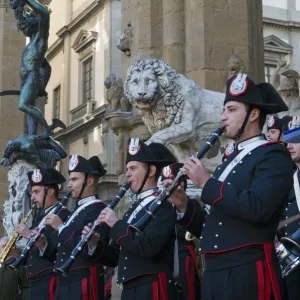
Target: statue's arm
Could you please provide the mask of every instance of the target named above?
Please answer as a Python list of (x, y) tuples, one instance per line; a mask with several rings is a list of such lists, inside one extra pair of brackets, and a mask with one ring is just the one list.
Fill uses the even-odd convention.
[(50, 18), (50, 13), (48, 9), (47, 8), (36, 1), (34, 0), (25, 0), (26, 2), (32, 9), (40, 18), (39, 23), (39, 29), (40, 37), (48, 39), (49, 34)]

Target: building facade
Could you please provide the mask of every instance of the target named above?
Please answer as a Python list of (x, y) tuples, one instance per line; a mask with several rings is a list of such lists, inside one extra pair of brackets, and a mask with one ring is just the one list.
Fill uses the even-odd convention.
[(271, 74), (275, 70), (278, 60), (286, 60), (292, 69), (300, 73), (300, 0), (263, 0), (263, 22), (264, 26), (263, 33), (264, 37), (265, 63), (265, 81), (269, 83)]
[[(98, 156), (107, 170), (107, 174), (99, 181), (99, 196), (104, 199), (109, 199), (117, 193), (117, 177), (115, 173), (116, 137), (107, 127), (104, 120), (104, 114), (107, 107), (105, 97), (106, 93), (104, 83), (105, 78), (112, 72), (120, 73), (120, 59), (121, 54), (116, 45), (121, 33), (121, 0), (75, 0), (71, 1), (53, 0), (48, 7), (52, 10), (48, 52), (47, 57), (52, 67), (52, 75), (47, 87), (48, 97), (48, 103), (45, 109), (45, 116), (50, 124), (53, 118), (60, 118), (66, 125), (68, 129), (55, 131), (54, 138), (60, 142), (69, 154), (78, 154), (88, 158), (94, 155)], [(67, 176), (68, 160), (66, 159), (57, 166)]]

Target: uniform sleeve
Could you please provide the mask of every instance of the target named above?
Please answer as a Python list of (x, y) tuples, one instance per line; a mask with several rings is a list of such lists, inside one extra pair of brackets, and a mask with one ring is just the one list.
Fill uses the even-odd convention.
[(200, 237), (203, 225), (205, 221), (206, 215), (207, 215), (204, 209), (202, 209), (198, 201), (189, 199), (187, 206), (187, 209), (183, 217), (183, 218), (178, 221), (179, 226), (193, 234), (194, 236), (199, 237)]
[(98, 261), (104, 265), (115, 268), (118, 265), (119, 249), (121, 247), (112, 241), (109, 241), (109, 232), (110, 228), (105, 224), (102, 224), (98, 230), (97, 231), (100, 235), (100, 241), (99, 241), (95, 250), (91, 256), (91, 257), (94, 261)]
[[(47, 226), (44, 232), (45, 233), (43, 233), (47, 240), (47, 245), (43, 252), (42, 253), (41, 257), (42, 257), (48, 260), (53, 261), (56, 259), (57, 246), (58, 242), (58, 232), (56, 231), (51, 227)], [(70, 211), (65, 208), (64, 208), (59, 211), (58, 215), (63, 222), (65, 222), (70, 215)]]
[(176, 214), (172, 206), (169, 202), (164, 202), (162, 206), (155, 214), (155, 218), (150, 221), (145, 228), (141, 234), (129, 227), (127, 223), (123, 220), (119, 220), (111, 229), (109, 233), (111, 239), (113, 239), (116, 243), (134, 253), (145, 258), (151, 259), (157, 255), (165, 246), (174, 233), (174, 230), (176, 222)]
[[(76, 230), (73, 234), (68, 240), (67, 242), (73, 246), (70, 246), (74, 249), (82, 238), (82, 231), (84, 227), (85, 226), (89, 224), (94, 224), (95, 221), (98, 217), (101, 212), (106, 206), (104, 203), (96, 203), (90, 206), (86, 209), (88, 210), (85, 217), (83, 227), (79, 229), (81, 230)], [(80, 255), (87, 258), (90, 258), (89, 251), (87, 244), (86, 244), (80, 252)]]
[(282, 208), (283, 204), (286, 199), (293, 184), (293, 165), (288, 153), (281, 150), (274, 150), (265, 152), (255, 169), (251, 186), (246, 190), (240, 190), (231, 185), (226, 182), (221, 182), (214, 178), (210, 178), (203, 189), (201, 198), (204, 203), (211, 205), (213, 209), (217, 209), (233, 217), (240, 218), (256, 223), (260, 223), (267, 222), (275, 212)]

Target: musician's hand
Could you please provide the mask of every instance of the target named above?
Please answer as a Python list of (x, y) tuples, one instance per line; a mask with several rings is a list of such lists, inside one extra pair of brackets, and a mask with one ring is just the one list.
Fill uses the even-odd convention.
[[(168, 201), (174, 205), (175, 205), (178, 211), (181, 212), (185, 213), (187, 206), (188, 198), (183, 188), (184, 184), (183, 182), (182, 182), (173, 193), (169, 196)], [(166, 179), (162, 182), (164, 187), (166, 188), (173, 182), (174, 176), (171, 176), (171, 179)]]
[(194, 157), (190, 157), (185, 163), (183, 167), (183, 170), (192, 182), (200, 188), (201, 188), (202, 190), (206, 183), (211, 177), (208, 170), (200, 160)]
[(113, 210), (107, 207), (106, 208), (102, 210), (99, 217), (98, 216), (98, 221), (101, 223), (106, 223), (111, 229), (119, 219), (119, 218)]
[(20, 235), (25, 238), (30, 238), (31, 236), (31, 232), (27, 226), (21, 223), (17, 225), (16, 228), (16, 232)]
[(63, 222), (57, 215), (53, 214), (50, 214), (45, 217), (45, 224), (50, 226), (56, 231), (58, 231), (58, 226), (61, 224), (63, 224)]
[[(41, 250), (42, 251), (44, 250), (47, 244), (47, 240), (45, 236), (42, 233), (36, 242), (35, 241), (35, 246)], [(37, 228), (33, 230), (32, 231), (31, 236), (33, 236), (37, 234), (38, 232), (38, 228)]]
[[(97, 242), (98, 243), (100, 239), (100, 235), (98, 233), (94, 233), (89, 240), (88, 243), (87, 243), (90, 250), (94, 250), (97, 246)], [(86, 235), (91, 231), (92, 223), (90, 223), (86, 226), (85, 226), (82, 232), (82, 235)]]

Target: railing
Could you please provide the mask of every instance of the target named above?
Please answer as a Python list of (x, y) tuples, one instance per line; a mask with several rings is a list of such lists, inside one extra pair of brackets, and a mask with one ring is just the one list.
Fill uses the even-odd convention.
[(87, 102), (82, 104), (74, 109), (70, 111), (71, 117), (71, 124), (75, 123), (91, 113), (96, 107), (96, 101), (87, 101)]

